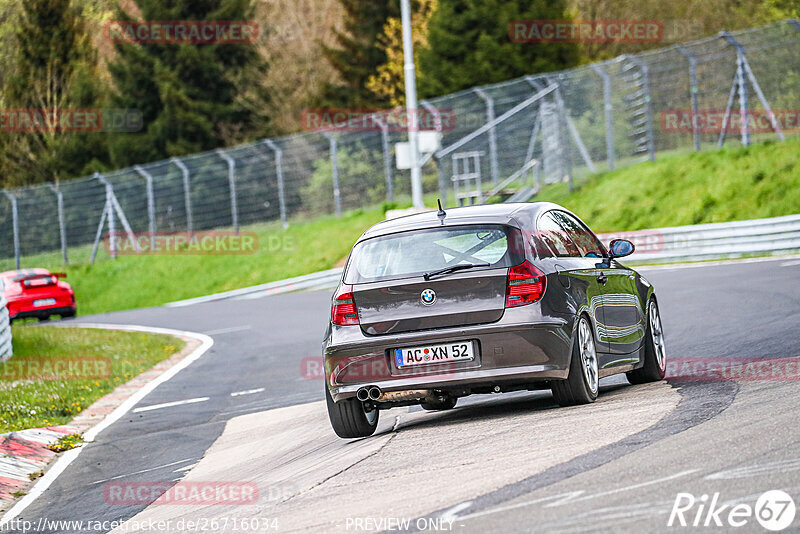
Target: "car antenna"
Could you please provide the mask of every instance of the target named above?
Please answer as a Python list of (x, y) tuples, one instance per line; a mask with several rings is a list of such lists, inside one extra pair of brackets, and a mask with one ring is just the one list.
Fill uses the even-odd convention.
[(441, 199), (437, 199), (438, 205), (438, 210), (437, 215), (440, 219), (442, 224), (444, 224), (444, 218), (446, 217), (446, 213), (442, 206)]

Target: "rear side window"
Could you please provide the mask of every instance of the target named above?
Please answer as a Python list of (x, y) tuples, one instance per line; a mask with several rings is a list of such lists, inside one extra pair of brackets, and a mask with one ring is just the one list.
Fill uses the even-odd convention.
[(521, 263), (525, 259), (519, 230), (503, 225), (465, 225), (412, 231), (377, 237), (360, 242), (353, 249), (344, 278), (346, 285), (418, 276), (430, 271), (462, 264), (489, 264), (489, 268), (503, 268)]
[(580, 221), (570, 214), (562, 211), (551, 211), (553, 215), (558, 221), (578, 248), (582, 256), (587, 257), (603, 257), (605, 253), (603, 245), (595, 235), (583, 225)]
[(554, 212), (551, 211), (544, 214), (540, 217), (537, 224), (538, 232), (534, 235), (535, 247), (540, 256), (546, 257), (550, 256), (561, 257), (580, 257), (581, 253), (566, 231), (554, 216)]

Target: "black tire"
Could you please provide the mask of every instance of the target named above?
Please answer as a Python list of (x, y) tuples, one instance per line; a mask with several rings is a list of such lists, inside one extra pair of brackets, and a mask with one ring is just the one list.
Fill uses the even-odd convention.
[(595, 391), (590, 386), (583, 366), (579, 336), (580, 324), (584, 322), (588, 329), (588, 334), (591, 338), (595, 361), (597, 362), (596, 346), (590, 322), (585, 316), (581, 316), (575, 329), (572, 354), (570, 360), (568, 379), (553, 381), (551, 387), (552, 393), (555, 400), (562, 407), (594, 403), (598, 394), (599, 386), (595, 385)]
[(422, 402), (421, 405), (422, 408), (429, 411), (440, 411), (453, 409), (457, 405), (458, 397), (448, 396), (442, 401), (438, 400), (438, 399), (432, 402)]
[(76, 316), (76, 310), (72, 310), (61, 314), (61, 318), (63, 319), (68, 318), (72, 318)]
[(342, 438), (357, 438), (370, 436), (374, 433), (377, 427), (379, 416), (379, 411), (375, 409), (368, 413), (365, 411), (364, 403), (355, 398), (355, 397), (334, 403), (326, 384), (325, 390), (329, 419), (332, 427), (336, 434)]
[[(647, 314), (647, 326), (645, 334), (644, 363), (642, 367), (626, 373), (628, 381), (632, 384), (640, 384), (660, 381), (664, 379), (666, 370), (666, 359), (665, 346), (663, 342), (663, 330), (661, 326), (660, 315), (657, 303), (652, 297), (648, 303)], [(659, 331), (654, 337), (653, 313), (657, 319), (657, 325), (655, 325)], [(659, 343), (662, 356), (659, 360), (656, 344)]]

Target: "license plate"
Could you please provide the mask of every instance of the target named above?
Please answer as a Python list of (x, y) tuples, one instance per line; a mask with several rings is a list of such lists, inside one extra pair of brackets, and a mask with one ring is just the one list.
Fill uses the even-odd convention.
[(48, 306), (52, 305), (56, 303), (56, 299), (54, 298), (48, 298), (44, 299), (37, 299), (33, 301), (33, 306), (36, 307)]
[(398, 368), (420, 365), (443, 363), (448, 362), (467, 361), (474, 360), (473, 343), (468, 341), (460, 342), (395, 349), (395, 361)]

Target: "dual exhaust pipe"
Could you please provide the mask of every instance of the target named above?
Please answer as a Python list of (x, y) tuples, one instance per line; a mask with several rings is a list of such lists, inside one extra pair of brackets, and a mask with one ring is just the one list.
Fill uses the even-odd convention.
[(382, 392), (380, 388), (376, 386), (366, 386), (368, 387), (363, 387), (358, 390), (356, 396), (358, 400), (364, 402), (368, 400), (378, 401), (382, 397)]
[(432, 394), (432, 390), (406, 390), (400, 391), (384, 392), (377, 386), (366, 386), (360, 388), (356, 394), (356, 398), (360, 401), (365, 402), (369, 400), (381, 402), (394, 401), (402, 401), (422, 399), (428, 397)]

